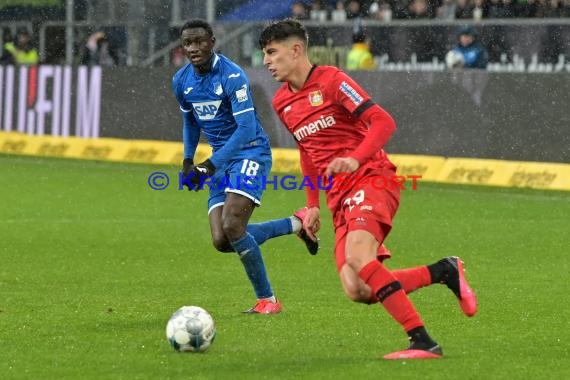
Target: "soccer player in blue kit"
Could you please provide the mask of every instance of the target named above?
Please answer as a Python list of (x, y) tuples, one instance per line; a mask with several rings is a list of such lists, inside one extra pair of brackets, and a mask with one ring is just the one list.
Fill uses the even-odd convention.
[[(215, 38), (211, 25), (202, 19), (190, 20), (182, 26), (180, 33), (181, 44), (189, 63), (180, 69), (173, 77), (172, 87), (183, 116), (183, 132), (184, 152), (183, 171), (184, 181), (189, 190), (199, 190), (209, 187), (208, 213), (213, 244), (219, 252), (237, 252), (255, 292), (257, 300), (256, 304), (244, 312), (251, 313), (273, 314), (281, 312), (281, 304), (275, 295), (269, 282), (259, 245), (270, 238), (295, 233), (303, 240), (311, 254), (317, 254), (318, 242), (309, 237), (302, 225), (307, 209), (300, 209), (291, 217), (254, 224), (247, 224), (255, 207), (260, 205), (264, 184), (263, 180), (270, 172), (272, 159), (269, 141), (258, 119), (252, 100), (249, 81), (244, 71), (227, 57), (214, 52)], [(193, 159), (202, 130), (213, 152), (210, 158), (195, 165)]]

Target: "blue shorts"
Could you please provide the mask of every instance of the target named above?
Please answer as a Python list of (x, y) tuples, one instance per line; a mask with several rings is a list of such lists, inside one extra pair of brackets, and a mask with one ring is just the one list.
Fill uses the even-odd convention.
[(249, 158), (241, 158), (231, 161), (224, 167), (217, 169), (215, 173), (204, 186), (209, 187), (208, 214), (215, 208), (224, 204), (227, 192), (235, 193), (243, 196), (253, 201), (257, 207), (260, 205), (262, 196), (265, 186), (265, 180), (270, 172), (272, 164), (272, 159), (271, 154), (258, 154)]

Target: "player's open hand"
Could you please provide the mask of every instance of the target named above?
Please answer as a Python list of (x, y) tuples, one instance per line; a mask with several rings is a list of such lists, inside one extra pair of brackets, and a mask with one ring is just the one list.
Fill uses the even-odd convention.
[(307, 209), (307, 213), (303, 221), (303, 228), (311, 239), (315, 241), (318, 239), (315, 234), (319, 231), (320, 227), (320, 211), (318, 207), (311, 207)]
[(331, 176), (342, 172), (347, 173), (351, 173), (355, 171), (360, 167), (360, 163), (355, 159), (351, 157), (339, 157), (341, 158), (336, 158), (331, 161), (327, 167), (325, 174), (327, 176)]

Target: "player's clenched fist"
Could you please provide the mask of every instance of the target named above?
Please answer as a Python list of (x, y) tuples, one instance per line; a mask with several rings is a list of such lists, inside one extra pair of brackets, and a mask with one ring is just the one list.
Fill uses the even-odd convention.
[(205, 178), (210, 177), (215, 173), (215, 167), (209, 159), (197, 165), (193, 165), (193, 159), (184, 159), (183, 166), (184, 183), (188, 188), (190, 190), (198, 191), (202, 189), (202, 185), (204, 182)]
[[(185, 158), (183, 161), (183, 166), (182, 170), (183, 178), (186, 179), (194, 169), (194, 164), (193, 159), (189, 158)], [(189, 191), (193, 190), (185, 180), (182, 185), (187, 187)]]
[(351, 157), (343, 157), (341, 158), (336, 158), (331, 161), (327, 167), (325, 173), (326, 176), (329, 176), (343, 172), (347, 173), (351, 173), (357, 170), (360, 166), (359, 162), (355, 159)]
[(194, 165), (193, 159), (189, 158), (185, 158), (183, 161), (183, 167), (182, 171), (185, 178), (187, 176), (193, 171)]

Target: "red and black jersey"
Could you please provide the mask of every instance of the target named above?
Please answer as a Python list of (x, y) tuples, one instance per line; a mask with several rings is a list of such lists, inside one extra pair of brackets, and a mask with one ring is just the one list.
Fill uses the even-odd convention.
[(381, 148), (375, 148), (373, 152), (368, 152), (364, 161), (355, 153), (365, 138), (370, 126), (360, 117), (373, 103), (369, 94), (365, 91), (351, 78), (338, 68), (330, 66), (318, 66), (313, 68), (302, 89), (298, 92), (291, 91), (287, 83), (280, 87), (275, 94), (272, 102), (277, 115), (295, 139), (301, 151), (301, 165), (305, 175), (323, 175), (327, 166), (334, 158), (351, 156), (360, 160), (361, 166), (354, 174), (365, 175), (370, 169), (385, 168), (395, 168)]

